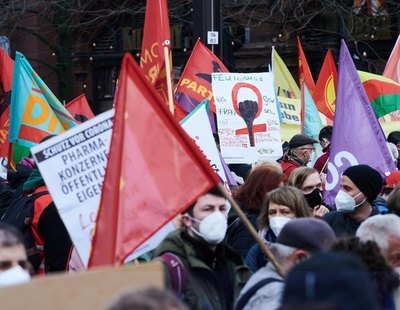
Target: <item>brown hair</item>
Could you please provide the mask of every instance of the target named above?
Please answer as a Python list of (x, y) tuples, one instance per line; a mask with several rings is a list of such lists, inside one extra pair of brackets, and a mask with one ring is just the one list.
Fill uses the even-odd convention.
[(400, 186), (395, 186), (395, 187), (391, 192), (387, 199), (387, 203), (389, 212), (396, 215), (400, 216)]
[(288, 184), (289, 186), (293, 186), (297, 188), (302, 189), (303, 184), (308, 177), (316, 172), (318, 175), (318, 171), (313, 168), (305, 167), (299, 167), (295, 169), (294, 169), (290, 175), (288, 180)]
[(262, 209), (260, 215), (258, 219), (258, 224), (260, 229), (269, 228), (269, 207), (270, 203), (275, 203), (279, 205), (283, 205), (289, 207), (295, 214), (296, 218), (308, 217), (312, 216), (310, 209), (306, 200), (302, 192), (298, 188), (291, 186), (284, 186), (276, 189), (268, 193), (262, 205)]
[[(210, 194), (218, 197), (225, 198), (225, 197), (216, 184), (215, 186), (211, 188), (208, 192), (203, 194), (203, 195)], [(197, 200), (193, 202), (185, 211), (180, 214), (183, 214), (188, 213), (189, 215), (193, 217), (193, 211), (194, 207), (197, 202)]]
[(266, 194), (272, 190), (278, 187), (283, 180), (284, 177), (280, 168), (280, 167), (269, 165), (256, 166), (252, 171), (251, 171), (244, 184), (237, 188), (233, 193), (233, 198), (240, 203), (242, 208), (250, 212), (259, 212)]

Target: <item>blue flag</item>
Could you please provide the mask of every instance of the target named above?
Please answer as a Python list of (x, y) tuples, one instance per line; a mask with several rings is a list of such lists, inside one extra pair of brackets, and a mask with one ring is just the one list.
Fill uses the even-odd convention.
[(305, 83), (302, 83), (302, 106), (303, 110), (302, 112), (303, 116), (302, 123), (302, 132), (306, 135), (313, 138), (318, 140), (319, 133), (323, 126), (319, 114), (318, 110)]
[(43, 81), (33, 69), (27, 60), (21, 53), (17, 52), (16, 54), (13, 79), (13, 90), (11, 96), (10, 123), (9, 142), (15, 142), (24, 147), (30, 147), (36, 144), (45, 137), (52, 134), (58, 134), (75, 125), (76, 121), (46, 85)]

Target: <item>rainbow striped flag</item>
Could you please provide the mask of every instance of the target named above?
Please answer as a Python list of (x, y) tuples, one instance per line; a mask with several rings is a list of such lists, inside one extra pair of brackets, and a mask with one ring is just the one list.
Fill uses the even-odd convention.
[(369, 100), (375, 113), (376, 117), (381, 117), (392, 112), (396, 111), (400, 109), (400, 84), (388, 78), (378, 75), (362, 71), (358, 71), (359, 76)]

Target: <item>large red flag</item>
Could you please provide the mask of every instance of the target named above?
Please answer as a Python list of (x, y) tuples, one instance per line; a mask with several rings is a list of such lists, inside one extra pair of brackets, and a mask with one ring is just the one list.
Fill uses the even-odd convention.
[(67, 110), (71, 113), (75, 120), (81, 123), (85, 121), (94, 117), (94, 115), (89, 105), (85, 96), (85, 94), (81, 94), (81, 95), (77, 97), (71, 101), (65, 106)]
[(299, 58), (299, 67), (300, 87), (304, 82), (312, 96), (313, 92), (314, 94), (315, 84), (314, 80), (313, 78), (306, 58), (300, 41), (299, 37), (297, 37), (298, 46)]
[(122, 64), (110, 151), (96, 226), (89, 266), (95, 266), (111, 264), (121, 264), (128, 255), (170, 220), (183, 211), (201, 195), (219, 182), (217, 176), (200, 150), (177, 123), (152, 87), (146, 80), (130, 54), (126, 54)]
[(178, 102), (185, 111), (190, 112), (201, 102), (207, 98), (210, 102), (210, 107), (213, 112), (215, 112), (215, 108), (211, 83), (211, 74), (214, 72), (228, 72), (228, 70), (218, 58), (215, 54), (213, 54), (199, 39), (196, 43), (190, 56), (176, 88)]
[[(164, 45), (166, 41), (170, 42), (170, 31), (168, 13), (168, 9), (166, 0), (146, 0), (146, 6), (145, 21), (144, 25), (142, 46), (140, 60), (140, 65), (143, 70), (146, 77), (155, 88), (165, 102), (168, 102), (168, 88), (166, 78), (166, 72), (164, 52)], [(168, 61), (172, 62), (170, 57)]]
[(8, 140), (9, 124), (10, 104), (11, 98), (12, 82), (14, 66), (14, 62), (1, 47), (0, 50), (0, 110), (0, 157), (8, 157), (9, 153), (9, 144)]
[(313, 96), (316, 105), (319, 111), (327, 117), (328, 119), (333, 120), (334, 118), (334, 114), (336, 98), (336, 92), (338, 79), (338, 75), (336, 65), (330, 49), (326, 55), (318, 78)]

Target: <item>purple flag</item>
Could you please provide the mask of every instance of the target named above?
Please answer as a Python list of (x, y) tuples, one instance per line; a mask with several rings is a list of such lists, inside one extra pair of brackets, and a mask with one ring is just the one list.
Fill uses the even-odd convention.
[(220, 152), (219, 153), (219, 154), (224, 171), (225, 175), (226, 175), (227, 183), (231, 186), (237, 186), (237, 183), (228, 166), (225, 161)]
[(327, 204), (333, 204), (336, 195), (340, 187), (340, 180), (342, 174), (348, 167), (359, 164), (366, 164), (379, 171), (384, 178), (391, 171), (396, 169), (391, 156), (388, 150), (385, 137), (368, 99), (344, 40), (342, 40), (341, 45), (339, 61), (339, 77), (334, 122), (327, 176), (325, 198)]

